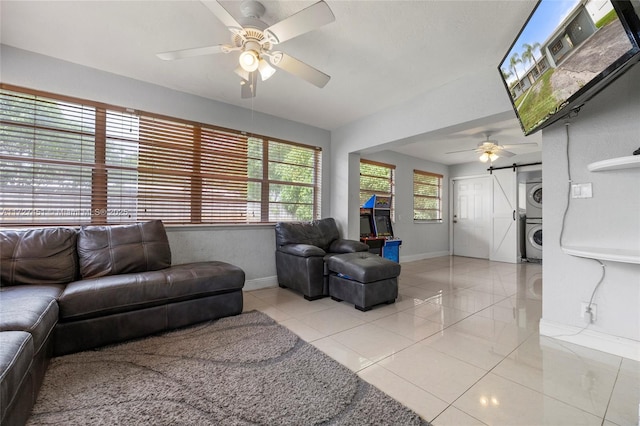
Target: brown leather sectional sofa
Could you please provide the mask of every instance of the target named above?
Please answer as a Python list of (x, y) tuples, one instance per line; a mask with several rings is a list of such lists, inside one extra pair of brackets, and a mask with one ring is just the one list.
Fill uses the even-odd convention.
[(49, 358), (143, 336), (196, 323), (242, 313), (245, 273), (234, 265), (217, 261), (193, 263), (171, 266), (171, 254), (165, 228), (160, 220), (130, 225), (74, 228), (38, 228), (19, 230), (0, 230), (0, 425), (22, 425), (28, 419), (46, 370)]

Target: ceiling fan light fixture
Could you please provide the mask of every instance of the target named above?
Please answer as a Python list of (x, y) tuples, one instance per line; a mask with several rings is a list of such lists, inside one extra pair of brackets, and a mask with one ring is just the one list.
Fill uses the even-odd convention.
[(493, 152), (489, 151), (484, 151), (479, 158), (480, 161), (483, 162), (491, 161), (492, 162), (498, 159), (499, 155)]
[(262, 81), (265, 81), (271, 77), (276, 71), (276, 69), (271, 66), (267, 61), (261, 58), (259, 61), (258, 69), (260, 73)]
[(239, 59), (239, 64), (244, 70), (248, 72), (252, 72), (257, 70), (259, 66), (259, 62), (258, 53), (253, 50), (245, 50), (240, 54)]

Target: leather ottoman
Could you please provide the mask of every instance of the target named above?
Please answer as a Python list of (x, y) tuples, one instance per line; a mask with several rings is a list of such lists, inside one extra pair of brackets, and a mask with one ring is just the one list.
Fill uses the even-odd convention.
[(329, 295), (336, 301), (346, 301), (354, 304), (355, 308), (364, 311), (370, 310), (373, 306), (383, 303), (394, 303), (398, 293), (397, 279), (401, 270), (400, 264), (368, 252), (358, 252), (331, 256), (326, 259), (327, 266), (331, 273), (329, 280)]

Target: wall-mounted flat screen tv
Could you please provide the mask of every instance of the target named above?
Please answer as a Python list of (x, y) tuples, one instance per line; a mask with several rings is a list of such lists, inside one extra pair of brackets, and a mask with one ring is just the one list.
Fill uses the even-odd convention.
[(549, 125), (577, 109), (612, 81), (640, 60), (640, 0), (540, 0), (501, 62), (499, 68), (504, 84), (525, 135), (531, 134)]

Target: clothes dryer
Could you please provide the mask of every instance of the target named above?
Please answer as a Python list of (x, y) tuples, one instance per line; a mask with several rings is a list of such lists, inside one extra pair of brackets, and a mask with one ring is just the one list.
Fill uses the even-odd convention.
[(527, 259), (534, 260), (542, 260), (542, 219), (532, 219), (527, 217), (525, 230), (526, 255)]
[(542, 219), (542, 199), (543, 195), (542, 188), (542, 183), (543, 182), (539, 181), (526, 182), (526, 190), (527, 194), (526, 199), (526, 215), (528, 219), (533, 218)]

